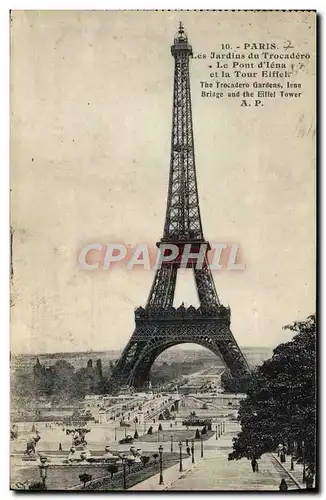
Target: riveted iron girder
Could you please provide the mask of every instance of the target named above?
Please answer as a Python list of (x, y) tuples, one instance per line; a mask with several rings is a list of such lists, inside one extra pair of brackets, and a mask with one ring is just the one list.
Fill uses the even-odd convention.
[[(151, 367), (155, 360), (164, 350), (181, 343), (195, 343), (207, 348), (221, 358), (232, 377), (240, 378), (246, 376), (250, 371), (247, 363), (230, 329), (230, 309), (221, 305), (215, 288), (215, 284), (205, 254), (204, 265), (198, 270), (194, 264), (190, 266), (193, 272), (200, 305), (198, 310), (191, 306), (187, 309), (183, 305), (176, 310), (173, 305), (178, 270), (180, 262), (176, 260), (165, 264), (157, 269), (145, 309), (141, 307), (135, 310), (135, 331), (114, 368), (107, 388), (112, 392), (118, 391), (124, 386), (133, 386), (140, 388), (145, 385), (148, 379)], [(195, 247), (204, 242), (209, 248), (209, 243), (204, 240), (199, 205), (196, 174), (189, 74), (189, 60), (192, 54), (192, 49), (181, 25), (171, 49), (172, 54), (175, 60), (170, 171), (166, 215), (162, 241), (158, 244), (160, 253), (165, 251), (160, 247), (164, 243), (172, 243), (180, 249), (189, 241)]]

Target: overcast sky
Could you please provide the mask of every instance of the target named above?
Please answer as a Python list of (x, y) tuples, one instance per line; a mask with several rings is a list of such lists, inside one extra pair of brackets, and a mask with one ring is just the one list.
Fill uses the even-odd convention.
[[(240, 345), (273, 346), (292, 337), (281, 326), (303, 318), (315, 311), (315, 246), (314, 71), (314, 24), (310, 14), (223, 13), (127, 12), (17, 12), (13, 14), (11, 59), (12, 117), (12, 225), (14, 229), (14, 276), (11, 347), (13, 352), (47, 352), (123, 348), (134, 329), (133, 308), (146, 303), (154, 272), (139, 269), (131, 272), (121, 268), (110, 271), (90, 272), (79, 270), (77, 256), (82, 246), (92, 242), (147, 243), (153, 245), (162, 237), (168, 182), (172, 103), (173, 61), (170, 48), (179, 20), (183, 20), (195, 52), (219, 51), (222, 42), (236, 45), (249, 41), (284, 43), (290, 39), (298, 51), (312, 53), (312, 58), (297, 76), (303, 87), (303, 97), (299, 99), (272, 99), (259, 109), (242, 109), (237, 99), (201, 99), (199, 84), (207, 75), (207, 64), (198, 58), (191, 61), (191, 78), (197, 173), (204, 237), (213, 242), (241, 244), (244, 272), (220, 271), (213, 274), (221, 302), (232, 307), (232, 332)], [(175, 303), (197, 304), (191, 271), (182, 275), (177, 287)]]

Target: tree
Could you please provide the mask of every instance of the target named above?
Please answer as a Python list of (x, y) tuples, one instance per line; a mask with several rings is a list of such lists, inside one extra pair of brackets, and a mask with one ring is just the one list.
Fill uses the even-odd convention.
[(34, 376), (38, 377), (38, 376), (42, 375), (43, 369), (43, 367), (40, 362), (39, 358), (37, 358), (36, 362), (33, 368), (33, 370)]
[(94, 380), (94, 392), (97, 394), (101, 394), (104, 392), (105, 380), (103, 376), (102, 362), (101, 359), (97, 359), (96, 364), (96, 368), (93, 376)]
[(68, 362), (64, 360), (59, 360), (50, 368), (52, 369), (53, 385), (53, 394), (57, 395), (64, 394), (64, 395), (69, 394), (69, 395), (74, 392), (74, 388), (72, 384), (73, 377), (74, 373), (74, 367)]
[(55, 375), (54, 371), (52, 367), (46, 368), (40, 362), (38, 357), (36, 363), (33, 368), (33, 384), (32, 388), (33, 388), (34, 395), (38, 396), (43, 395), (52, 396), (53, 392), (53, 383)]
[(153, 431), (153, 427), (151, 426), (150, 426), (147, 432), (148, 435), (152, 435)]
[(158, 431), (162, 431), (162, 424), (159, 424), (158, 429)]
[(97, 374), (101, 379), (103, 378), (103, 374), (102, 363), (101, 359), (97, 359), (96, 364), (96, 370)]
[(143, 464), (144, 468), (148, 462), (149, 462), (150, 458), (149, 456), (141, 456), (141, 460)]
[(139, 439), (139, 436), (137, 430), (135, 430), (134, 437), (134, 439)]
[(283, 328), (297, 333), (291, 341), (280, 345), (274, 350), (272, 358), (264, 362), (253, 375), (251, 385), (247, 392), (247, 398), (240, 402), (239, 417), (241, 424), (241, 432), (233, 441), (233, 452), (229, 455), (229, 459), (258, 458), (264, 453), (272, 451), (281, 443), (290, 451), (295, 449), (298, 456), (304, 455), (306, 464), (311, 474), (315, 474), (316, 450), (316, 318), (314, 314), (303, 321), (298, 321)]
[(200, 433), (198, 428), (197, 427), (195, 435), (195, 439), (200, 439)]
[(251, 379), (250, 375), (246, 376), (244, 376), (241, 378), (233, 378), (227, 370), (225, 370), (223, 374), (221, 376), (221, 383), (222, 387), (224, 390), (224, 392), (231, 393), (246, 393), (249, 387), (250, 387)]

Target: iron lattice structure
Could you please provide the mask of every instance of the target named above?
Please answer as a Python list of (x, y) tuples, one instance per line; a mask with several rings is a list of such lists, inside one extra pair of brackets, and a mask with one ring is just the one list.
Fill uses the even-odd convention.
[(202, 268), (198, 270), (192, 260), (187, 266), (193, 270), (200, 306), (197, 310), (192, 305), (186, 309), (183, 305), (176, 309), (173, 305), (178, 269), (180, 265), (180, 258), (175, 259), (157, 269), (145, 308), (140, 307), (135, 310), (135, 331), (114, 368), (107, 389), (114, 393), (126, 385), (141, 388), (147, 384), (151, 367), (157, 357), (168, 348), (181, 343), (195, 343), (209, 349), (223, 360), (230, 375), (237, 378), (242, 378), (250, 373), (248, 365), (230, 329), (230, 308), (221, 305), (207, 260), (207, 252), (210, 247), (208, 242), (204, 239), (200, 213), (197, 185), (195, 159), (189, 71), (189, 61), (192, 54), (192, 50), (181, 22), (171, 50), (175, 61), (170, 171), (167, 205), (163, 236), (157, 244), (160, 252), (165, 252), (164, 244), (177, 244), (181, 256), (186, 244), (190, 245), (191, 252), (197, 252), (202, 244), (206, 245), (206, 251)]

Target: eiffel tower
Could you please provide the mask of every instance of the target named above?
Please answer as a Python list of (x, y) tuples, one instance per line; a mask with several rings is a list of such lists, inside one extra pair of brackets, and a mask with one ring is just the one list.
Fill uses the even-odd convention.
[[(200, 213), (197, 187), (189, 73), (189, 60), (192, 55), (192, 48), (181, 23), (170, 50), (175, 61), (170, 172), (166, 214), (163, 237), (157, 244), (160, 253), (168, 254), (167, 245), (172, 244), (177, 246), (179, 253), (175, 259), (164, 263), (157, 269), (145, 308), (140, 307), (135, 310), (135, 330), (114, 368), (107, 389), (114, 394), (124, 386), (133, 386), (139, 390), (148, 384), (151, 366), (159, 355), (168, 348), (183, 343), (194, 343), (207, 348), (214, 353), (223, 361), (230, 376), (237, 378), (244, 378), (250, 373), (248, 365), (230, 329), (230, 308), (221, 306), (207, 259), (207, 252), (211, 247), (204, 237)], [(173, 305), (178, 270), (181, 266), (181, 257), (186, 248), (193, 254), (204, 248), (203, 264), (200, 269), (196, 269), (196, 260), (189, 258), (186, 266), (192, 269), (200, 304), (200, 308), (179, 306), (176, 310)]]

